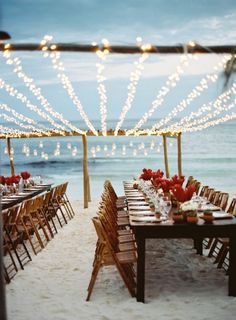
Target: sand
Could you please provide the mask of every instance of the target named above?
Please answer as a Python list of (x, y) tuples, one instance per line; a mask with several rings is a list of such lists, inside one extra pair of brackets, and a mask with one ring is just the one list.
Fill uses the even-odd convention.
[(221, 320), (232, 320), (236, 318), (236, 298), (227, 296), (228, 286), (228, 279), (223, 270), (218, 270), (209, 257), (196, 255), (192, 247), (192, 242), (188, 240), (149, 240), (147, 244), (146, 287), (146, 303), (137, 303), (135, 298), (131, 298), (119, 275), (114, 267), (106, 267), (100, 272), (90, 301), (86, 303), (87, 286), (89, 282), (96, 241), (96, 235), (90, 218), (95, 215), (98, 201), (94, 201), (87, 210), (83, 210), (81, 201), (73, 201), (73, 205), (77, 214), (56, 236), (53, 240), (49, 242), (44, 250), (36, 256), (33, 256), (33, 261), (26, 265), (25, 270), (19, 271), (11, 283), (6, 287), (7, 295), (8, 320), (73, 320), (77, 319), (82, 320), (88, 319), (99, 320), (141, 319), (178, 320)]

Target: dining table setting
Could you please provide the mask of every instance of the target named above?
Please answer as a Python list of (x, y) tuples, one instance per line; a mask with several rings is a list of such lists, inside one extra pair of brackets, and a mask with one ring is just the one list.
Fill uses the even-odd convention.
[[(197, 254), (203, 254), (203, 238), (224, 237), (229, 238), (230, 247), (229, 252), (230, 259), (228, 277), (228, 294), (231, 296), (236, 296), (236, 218), (231, 214), (226, 212), (219, 207), (213, 204), (207, 199), (193, 192), (190, 199), (181, 203), (176, 202), (176, 197), (174, 200), (164, 192), (162, 188), (157, 188), (150, 180), (138, 179), (130, 181), (123, 181), (124, 191), (127, 203), (127, 209), (131, 228), (135, 235), (137, 247), (137, 286), (136, 299), (140, 302), (145, 302), (145, 263), (146, 249), (145, 245), (147, 239), (153, 239), (157, 238), (162, 239), (179, 238), (192, 239)], [(180, 220), (175, 220), (175, 214), (181, 214), (184, 218)], [(195, 217), (194, 222), (188, 222), (191, 216)], [(211, 221), (204, 217), (211, 214)]]
[(9, 177), (5, 177), (1, 176), (0, 181), (1, 188), (0, 189), (1, 193), (0, 194), (0, 202), (2, 211), (11, 207), (40, 194), (47, 191), (51, 188), (52, 184), (48, 184), (43, 183), (41, 179), (36, 178), (32, 178), (30, 174), (26, 171), (22, 171), (19, 175), (14, 175)]

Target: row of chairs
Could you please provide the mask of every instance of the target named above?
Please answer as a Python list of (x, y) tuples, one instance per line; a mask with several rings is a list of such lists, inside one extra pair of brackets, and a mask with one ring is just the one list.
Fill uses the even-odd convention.
[(9, 283), (18, 271), (20, 269), (24, 269), (25, 264), (32, 260), (31, 255), (32, 251), (36, 256), (58, 232), (58, 227), (62, 227), (68, 223), (68, 220), (72, 219), (75, 214), (66, 193), (68, 182), (52, 187), (49, 192), (47, 192), (25, 201), (18, 205), (2, 211), (3, 227), (3, 240), (4, 262), (4, 272), (6, 283)]
[[(229, 261), (229, 239), (223, 238), (211, 238), (209, 239), (204, 239), (203, 244), (205, 248), (209, 250), (208, 255), (209, 257), (213, 257), (215, 260), (213, 262), (217, 264), (217, 268), (223, 268), (228, 273)], [(218, 191), (208, 186), (204, 186), (198, 189), (198, 195), (205, 198), (210, 202), (215, 205), (221, 208), (225, 212), (236, 216), (236, 198), (233, 198), (229, 204), (228, 203), (229, 198), (229, 194), (225, 192)], [(187, 181), (187, 185), (191, 184), (197, 182), (191, 175)]]
[(96, 216), (91, 219), (93, 223), (98, 237), (95, 252), (93, 264), (93, 268), (90, 281), (88, 288), (87, 301), (89, 301), (93, 289), (100, 269), (104, 266), (112, 265), (116, 267), (128, 290), (133, 298), (136, 294), (136, 279), (134, 266), (136, 262), (137, 256), (135, 238), (129, 227), (129, 222), (126, 206), (125, 197), (117, 197), (117, 196), (109, 180), (104, 183), (104, 189), (98, 211)]

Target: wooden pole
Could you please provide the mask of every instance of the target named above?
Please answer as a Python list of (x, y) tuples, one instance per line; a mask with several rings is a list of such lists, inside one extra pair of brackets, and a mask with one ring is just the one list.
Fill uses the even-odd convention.
[(88, 195), (88, 202), (91, 202), (91, 197), (90, 186), (90, 182), (89, 173), (87, 176), (87, 181)]
[[(56, 45), (56, 50), (66, 52), (95, 52), (99, 49), (103, 51), (107, 47), (102, 44), (99, 44), (95, 46), (90, 44), (63, 43), (51, 43), (47, 51), (53, 51), (55, 50), (50, 48), (54, 45)], [(188, 52), (194, 54), (194, 53), (211, 54), (223, 54), (225, 53), (232, 54), (236, 52), (235, 45), (214, 45), (206, 47), (196, 43), (194, 47), (188, 46)], [(146, 50), (148, 53), (159, 54), (182, 54), (186, 52), (183, 44), (171, 46), (161, 45), (163, 46), (152, 44), (150, 48)], [(138, 46), (110, 45), (109, 50), (110, 54), (138, 54), (143, 53), (142, 47)], [(42, 46), (38, 43), (10, 43), (10, 51), (42, 51)], [(4, 43), (0, 43), (0, 51), (5, 51)]]
[(87, 153), (87, 138), (84, 134), (82, 137), (83, 149), (83, 184), (84, 202), (84, 208), (88, 208), (88, 173)]
[(169, 178), (169, 170), (168, 161), (167, 146), (167, 139), (166, 135), (163, 135), (163, 140), (164, 156), (164, 160), (165, 166), (166, 178)]
[(10, 163), (11, 175), (15, 175), (14, 163), (13, 159), (13, 155), (11, 151), (11, 141), (9, 137), (7, 139), (7, 145), (8, 153), (10, 161)]
[(177, 138), (177, 142), (178, 156), (178, 173), (179, 177), (182, 176), (182, 158), (181, 143), (181, 133), (179, 133)]

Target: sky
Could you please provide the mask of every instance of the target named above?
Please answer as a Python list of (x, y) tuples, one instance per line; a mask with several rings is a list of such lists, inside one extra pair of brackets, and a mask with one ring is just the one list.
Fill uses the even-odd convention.
[[(10, 33), (12, 42), (39, 43), (45, 34), (51, 34), (56, 42), (90, 43), (94, 41), (101, 43), (102, 38), (107, 38), (111, 44), (136, 45), (136, 36), (141, 36), (144, 43), (165, 45), (186, 44), (191, 39), (204, 46), (215, 44), (235, 44), (236, 38), (236, 2), (229, 0), (187, 0), (148, 0), (144, 1), (136, 0), (117, 1), (101, 0), (0, 0), (0, 28)], [(52, 66), (49, 59), (43, 58), (41, 53), (14, 53), (14, 57), (20, 57), (24, 69), (40, 88), (53, 107), (69, 119), (81, 120), (80, 115), (62, 87)], [(95, 54), (63, 53), (61, 57), (66, 69), (66, 73), (69, 77), (87, 115), (92, 119), (99, 119), (99, 98), (96, 77), (96, 64), (99, 60)], [(181, 56), (175, 55), (151, 55), (144, 64), (144, 70), (138, 85), (135, 98), (131, 109), (127, 114), (127, 118), (138, 118), (143, 115), (146, 110), (150, 108), (161, 87), (175, 70)], [(134, 69), (134, 62), (139, 59), (139, 55), (109, 55), (104, 63), (105, 69), (108, 119), (118, 118), (127, 97), (127, 90), (130, 74)], [(212, 73), (215, 65), (221, 60), (222, 56), (212, 55), (199, 56), (198, 61), (191, 61), (180, 81), (167, 97), (162, 105), (152, 116), (161, 118), (181, 101), (207, 73)], [(12, 66), (7, 66), (4, 59), (0, 56), (0, 78), (9, 83), (23, 93), (34, 103), (38, 103), (28, 90), (12, 71)], [(213, 100), (221, 93), (223, 83), (217, 82), (190, 106), (189, 111), (194, 110), (204, 103)], [(17, 100), (0, 90), (1, 103), (7, 103), (27, 116), (32, 114)]]

